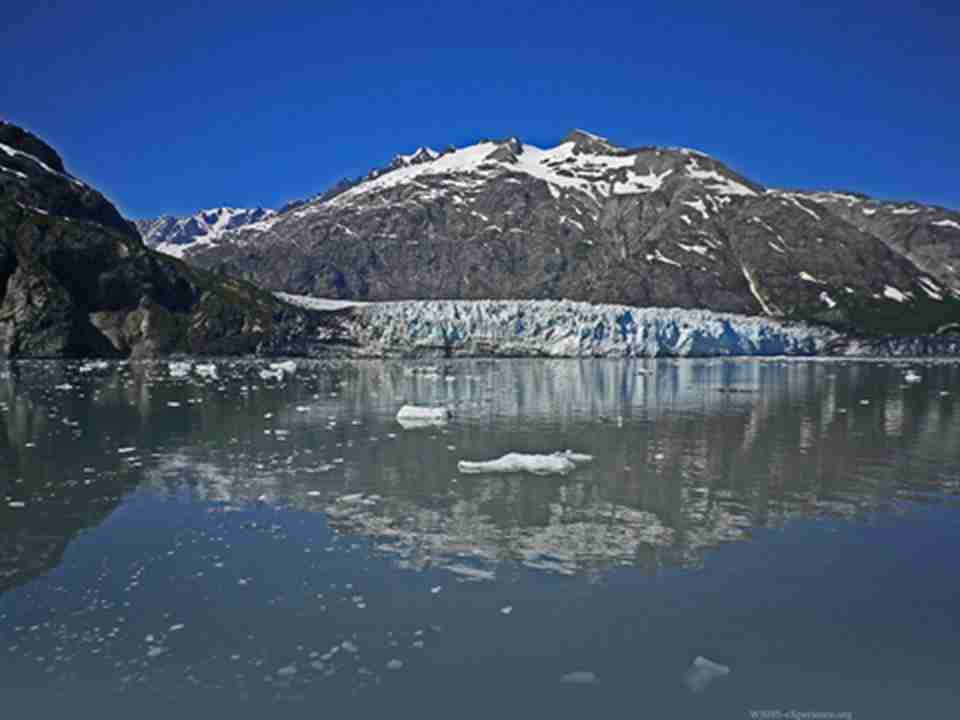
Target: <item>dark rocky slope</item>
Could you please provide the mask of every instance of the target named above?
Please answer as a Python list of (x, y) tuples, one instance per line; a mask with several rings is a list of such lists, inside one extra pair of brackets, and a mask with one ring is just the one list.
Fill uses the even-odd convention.
[(333, 331), (324, 330), (325, 316), (284, 305), (246, 282), (216, 276), (145, 248), (137, 230), (99, 192), (68, 174), (56, 152), (37, 137), (13, 125), (0, 122), (0, 357), (145, 356), (182, 352), (194, 354), (263, 353), (301, 353)]

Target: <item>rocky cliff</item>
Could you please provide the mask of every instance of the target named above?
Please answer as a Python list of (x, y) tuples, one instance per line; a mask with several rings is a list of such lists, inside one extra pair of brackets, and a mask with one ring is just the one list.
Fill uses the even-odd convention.
[(96, 190), (68, 173), (56, 152), (42, 140), (14, 125), (0, 122), (0, 357), (145, 356), (182, 352), (195, 354), (264, 353), (303, 353), (330, 336), (322, 315), (290, 306), (240, 280), (219, 277), (145, 248), (135, 226), (121, 217), (115, 207)]

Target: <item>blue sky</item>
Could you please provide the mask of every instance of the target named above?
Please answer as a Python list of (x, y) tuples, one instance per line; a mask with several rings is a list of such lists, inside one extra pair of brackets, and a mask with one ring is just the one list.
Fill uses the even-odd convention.
[(898, 4), (897, 10), (855, 1), (807, 7), (777, 3), (652, 2), (621, 5), (435, 2), (392, 6), (324, 2), (228, 3), (94, 1), (81, 3), (32, 1), (5, 15), (0, 32), (0, 115), (37, 133), (56, 146), (73, 172), (100, 187), (131, 218), (223, 205), (272, 207), (320, 192), (341, 177), (361, 174), (421, 145), (465, 145), (486, 137), (514, 135), (539, 146), (553, 145), (572, 127), (582, 127), (624, 145), (680, 145), (705, 150), (756, 181), (776, 186), (851, 189), (890, 199), (914, 199), (960, 209), (960, 41), (960, 2)]

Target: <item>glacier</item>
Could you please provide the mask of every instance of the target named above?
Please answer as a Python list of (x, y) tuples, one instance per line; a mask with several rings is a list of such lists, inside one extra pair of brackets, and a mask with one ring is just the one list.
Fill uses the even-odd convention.
[(844, 333), (823, 325), (699, 309), (644, 307), (559, 300), (412, 300), (385, 302), (354, 302), (275, 292), (277, 298), (295, 306), (332, 313), (340, 326), (327, 339), (327, 350), (356, 357), (485, 357), (626, 358), (773, 356), (915, 357), (937, 355), (960, 356), (960, 334), (905, 337), (867, 337)]
[(563, 357), (695, 357), (753, 355), (816, 355), (824, 353), (831, 342), (841, 337), (839, 333), (823, 327), (759, 317), (675, 308), (646, 308), (567, 301), (533, 300), (501, 301), (430, 301), (377, 302), (351, 309), (348, 324), (359, 355)]

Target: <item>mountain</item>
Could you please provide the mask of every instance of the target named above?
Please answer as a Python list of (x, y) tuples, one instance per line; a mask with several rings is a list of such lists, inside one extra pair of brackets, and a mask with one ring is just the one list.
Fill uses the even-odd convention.
[(227, 230), (234, 230), (271, 217), (276, 214), (273, 210), (258, 208), (251, 209), (222, 207), (199, 211), (191, 216), (180, 217), (167, 215), (156, 218), (135, 220), (135, 224), (145, 243), (150, 247), (175, 257), (182, 257), (185, 249), (212, 243), (219, 239)]
[(942, 284), (951, 288), (960, 288), (960, 212), (913, 202), (888, 202), (878, 201), (861, 194), (837, 192), (806, 192), (804, 196), (822, 205), (862, 231), (879, 238), (894, 250), (908, 258), (922, 270), (932, 275)]
[[(426, 299), (560, 299), (639, 306), (694, 308), (816, 321), (876, 332), (932, 332), (960, 319), (960, 283), (915, 249), (920, 239), (902, 240), (902, 224), (871, 225), (822, 194), (793, 192), (763, 187), (701, 152), (680, 148), (623, 148), (585, 131), (573, 131), (554, 148), (541, 149), (511, 137), (440, 152), (423, 148), (367, 175), (256, 223), (232, 230), (184, 255), (190, 263), (236, 275), (273, 290), (324, 297), (367, 300)], [(947, 257), (960, 252), (960, 213), (931, 208), (925, 231)]]
[(287, 305), (245, 282), (213, 275), (146, 248), (135, 226), (123, 218), (103, 194), (68, 173), (56, 151), (40, 139), (15, 125), (0, 121), (0, 357), (148, 356), (182, 352), (195, 354), (270, 353), (303, 353), (328, 336), (323, 315)]

